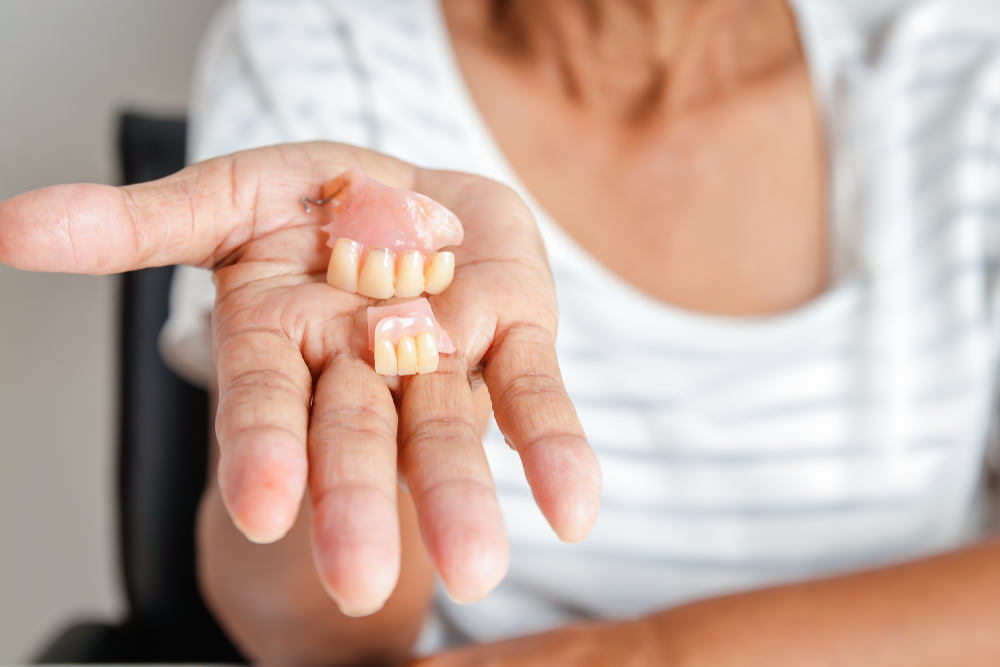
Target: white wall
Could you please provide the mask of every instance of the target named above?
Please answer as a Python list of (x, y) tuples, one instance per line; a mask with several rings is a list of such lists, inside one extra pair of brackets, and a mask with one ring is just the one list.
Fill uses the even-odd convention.
[[(115, 279), (22, 273), (0, 266), (0, 664), (26, 659), (48, 635), (74, 617), (113, 617), (121, 608), (113, 538), (114, 356), (113, 349)], [(74, 181), (114, 182), (117, 178), (114, 151), (115, 111), (125, 105), (156, 111), (180, 112), (184, 109), (192, 60), (199, 35), (218, 0), (0, 0), (0, 199), (51, 183)]]

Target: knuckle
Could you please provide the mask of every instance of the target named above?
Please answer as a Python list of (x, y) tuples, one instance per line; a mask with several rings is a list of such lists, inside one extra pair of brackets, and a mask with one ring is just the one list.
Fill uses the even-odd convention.
[(460, 476), (434, 480), (425, 486), (410, 489), (414, 502), (421, 503), (431, 496), (443, 493), (449, 493), (459, 495), (466, 495), (470, 493), (479, 494), (486, 493), (490, 495), (495, 495), (495, 489), (491, 484), (483, 480), (465, 476)]
[(285, 394), (296, 399), (302, 399), (308, 397), (300, 383), (295, 381), (282, 371), (270, 368), (252, 368), (239, 372), (227, 380), (224, 388), (224, 392), (240, 392), (244, 391), (263, 392), (273, 395)]
[(566, 393), (561, 381), (547, 374), (539, 374), (527, 372), (517, 374), (507, 379), (494, 398), (497, 403), (503, 405), (508, 405), (525, 401), (536, 401), (547, 398), (560, 399), (565, 397)]
[(455, 417), (439, 417), (420, 420), (405, 435), (405, 446), (410, 447), (418, 446), (423, 443), (434, 442), (472, 442), (479, 443), (480, 439), (473, 423), (466, 419)]
[(396, 429), (395, 420), (381, 410), (362, 404), (346, 404), (326, 407), (314, 412), (312, 419), (312, 426), (315, 433), (322, 438), (324, 433), (327, 437), (339, 431), (346, 431), (356, 435), (369, 436), (374, 438), (394, 440), (396, 436)]

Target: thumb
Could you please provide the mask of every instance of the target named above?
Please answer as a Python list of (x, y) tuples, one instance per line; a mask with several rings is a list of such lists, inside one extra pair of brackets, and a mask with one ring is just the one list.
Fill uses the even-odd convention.
[[(235, 193), (240, 185), (226, 175), (232, 156), (198, 164), (156, 181), (124, 187), (89, 184), (58, 185), (28, 192), (0, 203), (0, 262), (25, 270), (82, 273), (112, 273), (146, 267), (180, 263), (210, 265), (223, 249), (237, 223), (251, 215), (251, 205), (242, 208), (238, 202), (255, 200), (254, 192)], [(257, 179), (252, 179), (251, 187), (256, 187)]]
[(299, 197), (348, 168), (360, 164), (370, 175), (396, 187), (413, 187), (417, 174), (413, 166), (378, 153), (331, 142), (320, 141), (262, 147), (197, 163), (163, 179), (125, 187), (85, 184), (53, 186), (25, 193), (0, 203), (0, 262), (26, 270), (83, 273), (111, 273), (171, 264), (187, 264), (212, 268), (224, 262), (246, 243), (302, 219)]

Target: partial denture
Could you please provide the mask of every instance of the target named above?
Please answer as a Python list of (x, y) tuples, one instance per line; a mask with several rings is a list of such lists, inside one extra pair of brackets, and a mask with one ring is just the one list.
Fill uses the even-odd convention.
[(353, 168), (323, 185), (322, 202), (331, 201), (333, 208), (332, 220), (322, 228), (331, 236), (327, 244), (333, 249), (327, 273), (328, 283), (342, 290), (377, 299), (419, 296), (424, 293), (439, 294), (452, 283), (455, 267), (455, 254), (440, 249), (462, 243), (463, 230), (458, 218), (445, 207), (424, 195), (387, 186), (369, 177), (359, 168)]
[(381, 375), (396, 376), (432, 373), (438, 369), (439, 354), (452, 354), (455, 349), (447, 334), (435, 318), (428, 302), (424, 297), (416, 300), (380, 307), (368, 307), (367, 313), (369, 349), (373, 351), (375, 371)]

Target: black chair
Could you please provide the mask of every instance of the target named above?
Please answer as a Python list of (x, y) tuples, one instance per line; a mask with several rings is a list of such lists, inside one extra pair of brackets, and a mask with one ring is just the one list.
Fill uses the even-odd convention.
[[(118, 524), (119, 554), (127, 603), (127, 617), (118, 622), (80, 622), (60, 632), (34, 659), (38, 663), (101, 662), (245, 662), (205, 608), (196, 584), (194, 536), (195, 511), (205, 480), (209, 425), (205, 392), (185, 382), (164, 365), (157, 351), (157, 336), (166, 318), (172, 266), (126, 273), (122, 276), (120, 306), (119, 375)], [(118, 144), (125, 183), (148, 181), (171, 173), (183, 167), (186, 126), (183, 119), (159, 119), (127, 112), (120, 119)]]

